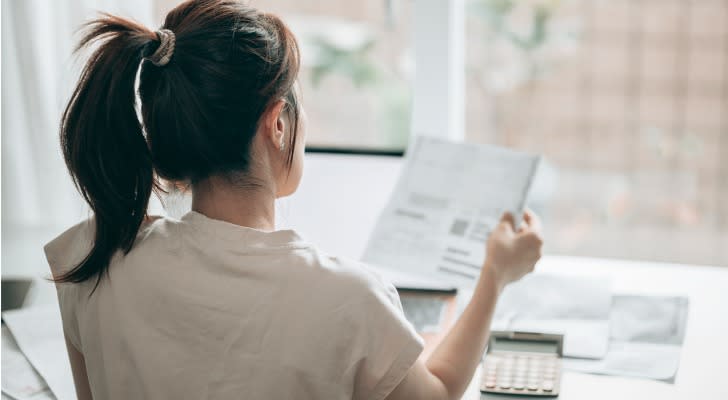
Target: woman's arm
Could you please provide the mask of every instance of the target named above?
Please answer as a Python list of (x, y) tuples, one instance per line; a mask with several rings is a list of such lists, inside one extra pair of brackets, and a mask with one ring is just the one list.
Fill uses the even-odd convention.
[(489, 336), (491, 322), (498, 296), (505, 285), (518, 279), (532, 271), (541, 254), (540, 222), (534, 214), (527, 210), (524, 218), (525, 226), (516, 232), (514, 219), (510, 214), (506, 214), (489, 238), (487, 246), (487, 257), (473, 296), (460, 318), (427, 360), (418, 359), (404, 379), (386, 399), (390, 400), (411, 399), (430, 399), (434, 400), (459, 399), (466, 389), (484, 352)]
[(66, 344), (72, 371), (78, 400), (92, 400), (92, 396), (88, 379), (84, 356), (80, 351), (76, 349), (69, 339), (66, 336)]

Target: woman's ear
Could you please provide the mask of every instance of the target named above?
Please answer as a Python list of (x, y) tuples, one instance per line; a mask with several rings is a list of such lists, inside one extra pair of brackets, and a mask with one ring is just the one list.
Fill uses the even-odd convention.
[(263, 117), (263, 133), (268, 141), (274, 148), (282, 151), (285, 147), (285, 138), (286, 122), (283, 111), (286, 102), (280, 99), (269, 106)]

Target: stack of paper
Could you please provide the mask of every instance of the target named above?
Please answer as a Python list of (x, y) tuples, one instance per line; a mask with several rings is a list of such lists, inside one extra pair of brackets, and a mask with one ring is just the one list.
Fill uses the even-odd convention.
[(7, 328), (3, 325), (2, 330), (2, 390), (4, 397), (19, 400), (44, 400), (55, 399), (43, 378), (39, 375), (19, 349), (16, 342)]
[(688, 299), (683, 297), (641, 296), (619, 295), (614, 297), (611, 312), (611, 329), (609, 350), (602, 360), (566, 360), (565, 367), (577, 371), (599, 374), (628, 376), (673, 382), (679, 366), (681, 347), (684, 339), (688, 312)]
[(688, 311), (688, 300), (683, 297), (613, 295), (606, 280), (595, 278), (582, 278), (533, 274), (512, 285), (505, 290), (499, 302), (493, 324), (493, 330), (514, 330), (564, 334), (564, 369), (597, 374), (627, 376), (673, 382), (678, 370), (682, 343), (684, 338)]
[(609, 336), (610, 309), (612, 298), (609, 281), (605, 279), (593, 278), (570, 277), (542, 274), (532, 274), (507, 287), (499, 300), (492, 326), (492, 330), (506, 330), (561, 334), (565, 335), (563, 352), (566, 357), (597, 359), (604, 357), (607, 352)]
[(47, 399), (69, 400), (77, 398), (66, 348), (58, 306), (56, 304), (43, 307), (26, 308), (3, 312), (2, 317), (5, 324), (2, 333), (2, 392), (9, 397), (20, 400), (30, 399), (34, 400)]

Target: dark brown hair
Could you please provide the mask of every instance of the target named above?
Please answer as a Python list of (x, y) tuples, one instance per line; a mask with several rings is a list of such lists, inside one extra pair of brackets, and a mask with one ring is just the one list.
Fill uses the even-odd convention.
[[(147, 209), (152, 190), (160, 190), (157, 177), (175, 181), (196, 181), (215, 175), (244, 177), (250, 163), (251, 142), (257, 130), (259, 119), (267, 108), (276, 101), (283, 100), (292, 125), (287, 162), (292, 163), (299, 112), (294, 86), (299, 68), (299, 52), (294, 36), (280, 19), (233, 0), (193, 0), (185, 2), (168, 13), (162, 28), (174, 32), (175, 46), (170, 60), (165, 66), (157, 66), (147, 59), (160, 47), (160, 39), (156, 33), (135, 22), (107, 14), (89, 23), (77, 50), (99, 43), (87, 63), (62, 117), (60, 131), (61, 145), (67, 166), (77, 187), (94, 212), (95, 238), (91, 251), (81, 263), (66, 273), (55, 278), (56, 282), (82, 282), (94, 277), (101, 278), (115, 253), (121, 249), (125, 255), (131, 250), (140, 227), (147, 216)], [(137, 100), (135, 84), (139, 72), (140, 121), (136, 113)]]

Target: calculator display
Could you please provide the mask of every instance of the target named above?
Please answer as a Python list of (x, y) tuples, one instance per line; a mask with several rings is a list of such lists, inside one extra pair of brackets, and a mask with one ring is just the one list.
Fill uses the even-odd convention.
[(558, 353), (558, 346), (557, 342), (540, 341), (522, 340), (524, 339), (515, 340), (504, 338), (495, 338), (491, 343), (491, 351), (514, 351), (540, 353)]

